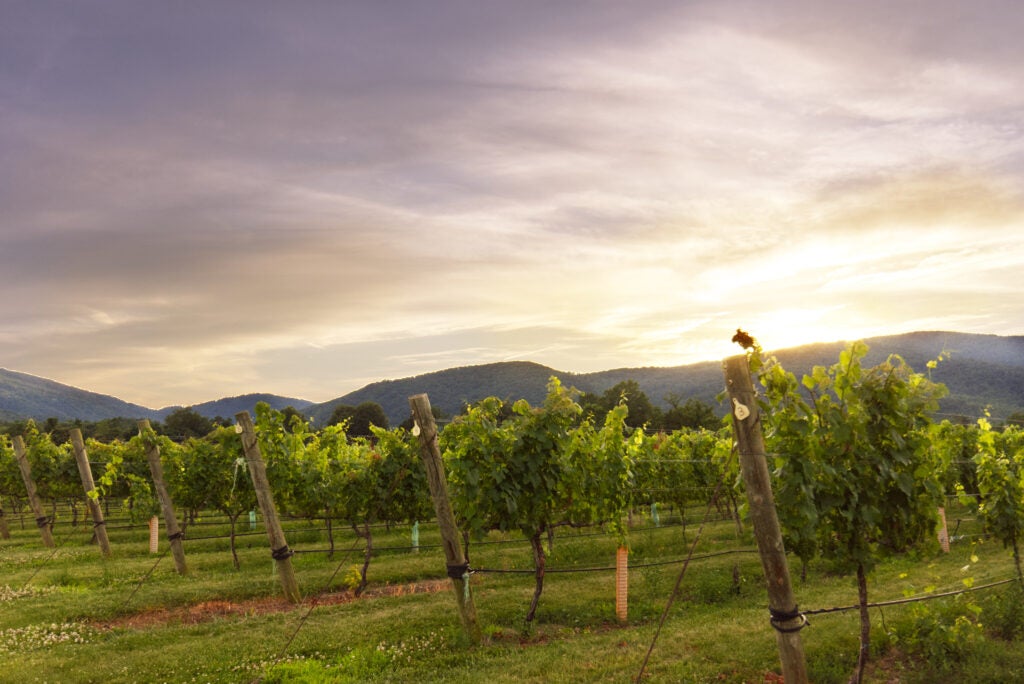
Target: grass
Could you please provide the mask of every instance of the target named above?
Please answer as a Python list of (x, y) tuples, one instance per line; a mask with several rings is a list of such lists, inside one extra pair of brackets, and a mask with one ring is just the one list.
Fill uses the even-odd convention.
[[(0, 681), (23, 682), (304, 682), (630, 682), (636, 678), (675, 583), (680, 565), (656, 563), (684, 558), (697, 526), (654, 528), (641, 520), (631, 534), (629, 621), (621, 626), (614, 616), (614, 572), (548, 573), (536, 620), (528, 625), (523, 620), (534, 587), (532, 574), (481, 571), (472, 578), (474, 600), (488, 643), (472, 648), (461, 632), (434, 527), (421, 523), (420, 552), (410, 552), (408, 528), (376, 531), (374, 544), (382, 550), (370, 567), (366, 597), (344, 597), (346, 576), (363, 560), (353, 535), (336, 529), (336, 553), (299, 553), (291, 559), (307, 601), (296, 607), (280, 606), (280, 589), (264, 535), (239, 538), (240, 571), (234, 571), (225, 539), (186, 541), (190, 576), (178, 577), (170, 558), (149, 555), (146, 527), (110, 530), (114, 556), (103, 560), (85, 528), (57, 525), (58, 550), (43, 549), (33, 525), (12, 524), (12, 539), (0, 541)], [(709, 524), (652, 653), (645, 682), (763, 682), (779, 669), (775, 637), (768, 624), (763, 577), (749, 532), (739, 534), (731, 521)], [(1013, 584), (952, 598), (872, 610), (873, 682), (1004, 682), (1024, 668), (1024, 610), (1018, 588)], [(1013, 577), (1012, 559), (997, 543), (960, 541), (949, 555), (937, 551), (893, 558), (881, 564), (870, 577), (871, 601), (889, 600)], [(802, 636), (812, 682), (846, 682), (856, 662), (858, 617), (853, 611), (814, 616)], [(615, 538), (590, 531), (560, 531), (555, 539), (548, 569), (582, 569), (614, 566)], [(796, 596), (804, 609), (851, 605), (856, 595), (854, 580), (823, 561), (811, 565), (806, 583), (795, 580)], [(473, 567), (496, 571), (531, 570), (529, 547), (515, 535), (495, 535), (469, 548)], [(286, 526), (290, 544), (299, 551), (326, 548), (325, 534), (298, 520)], [(227, 532), (213, 517), (189, 535), (210, 536)], [(332, 599), (312, 609), (311, 599), (326, 589)], [(967, 521), (959, 533), (977, 534)]]

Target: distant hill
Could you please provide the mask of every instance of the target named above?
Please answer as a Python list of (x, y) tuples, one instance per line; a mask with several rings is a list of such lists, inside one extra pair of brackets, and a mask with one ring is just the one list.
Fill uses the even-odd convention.
[[(393, 426), (409, 416), (408, 396), (427, 392), (432, 405), (451, 415), (460, 412), (465, 404), (491, 395), (509, 399), (525, 398), (533, 404), (542, 401), (548, 379), (556, 375), (564, 384), (585, 392), (600, 393), (625, 380), (634, 380), (656, 406), (667, 408), (666, 396), (675, 395), (683, 399), (696, 398), (724, 412), (715, 399), (724, 390), (721, 360), (681, 366), (623, 368), (583, 374), (562, 372), (536, 363), (517, 361), (456, 368), (398, 380), (377, 382), (333, 400), (304, 409), (320, 425), (325, 424), (338, 404), (356, 405), (369, 400), (381, 405)], [(1024, 336), (1013, 337), (946, 332), (919, 332), (866, 339), (870, 351), (865, 364), (876, 365), (893, 353), (901, 355), (918, 372), (926, 371), (926, 363), (946, 351), (951, 355), (931, 373), (934, 380), (945, 383), (951, 392), (941, 403), (941, 413), (978, 417), (989, 406), (995, 418), (1004, 418), (1013, 412), (1024, 410)], [(837, 362), (846, 341), (808, 345), (774, 352), (785, 368), (801, 376), (817, 365), (829, 366)]]
[[(269, 394), (250, 394), (207, 402), (190, 407), (206, 417), (232, 418), (238, 411), (252, 411), (257, 401), (265, 401), (278, 410), (290, 405), (314, 419), (314, 425), (326, 425), (335, 407), (372, 401), (381, 405), (393, 426), (409, 417), (408, 396), (427, 392), (433, 405), (450, 415), (460, 412), (465, 405), (492, 395), (511, 400), (523, 398), (535, 405), (543, 400), (549, 378), (556, 375), (566, 385), (588, 393), (601, 393), (620, 382), (634, 379), (655, 405), (667, 407), (666, 397), (695, 398), (725, 411), (715, 400), (724, 387), (720, 360), (682, 366), (624, 368), (581, 374), (563, 372), (533, 362), (515, 361), (454, 368), (403, 379), (380, 381), (321, 404)], [(916, 371), (925, 372), (927, 363), (945, 351), (951, 355), (931, 373), (934, 380), (947, 384), (951, 394), (941, 402), (941, 414), (979, 417), (988, 406), (997, 420), (1024, 409), (1024, 336), (1001, 336), (943, 332), (919, 332), (866, 339), (871, 349), (866, 364), (875, 365), (893, 353), (903, 356)], [(0, 369), (0, 420), (56, 417), (61, 420), (79, 419), (92, 421), (115, 417), (162, 419), (177, 407), (155, 410), (22, 373)], [(829, 342), (775, 351), (785, 368), (801, 376), (814, 366), (835, 364), (846, 342)]]
[(42, 420), (53, 416), (61, 420), (75, 420), (96, 421), (113, 417), (159, 420), (163, 417), (159, 411), (123, 401), (111, 396), (91, 392), (32, 375), (0, 368), (0, 420), (13, 420), (27, 418)]
[[(40, 421), (53, 417), (63, 421), (75, 420), (94, 421), (118, 417), (161, 421), (169, 414), (180, 407), (176, 406), (154, 409), (126, 402), (113, 397), (84, 390), (32, 375), (0, 368), (0, 422), (30, 418)], [(248, 394), (199, 404), (189, 407), (207, 418), (223, 417), (232, 419), (236, 413), (244, 410), (253, 411), (256, 404), (262, 400), (278, 410), (290, 405), (301, 411), (311, 405), (310, 401), (269, 394)]]
[[(236, 414), (243, 411), (254, 413), (256, 404), (262, 402), (277, 410), (281, 410), (289, 406), (301, 411), (312, 405), (311, 401), (263, 393), (248, 394), (206, 402), (188, 407), (207, 418), (223, 417), (233, 419)], [(165, 415), (173, 411), (176, 407), (171, 407), (160, 410)]]
[(304, 413), (314, 419), (314, 426), (322, 426), (328, 422), (336, 406), (343, 404), (355, 406), (368, 400), (380, 404), (392, 425), (400, 423), (410, 414), (408, 396), (427, 392), (432, 404), (449, 414), (457, 413), (465, 403), (478, 401), (489, 396), (498, 396), (504, 399), (527, 399), (531, 404), (541, 402), (546, 394), (546, 385), (552, 375), (564, 375), (548, 367), (532, 362), (514, 361), (455, 368), (398, 380), (387, 380), (373, 383), (336, 399), (307, 407)]
[[(931, 374), (932, 380), (946, 384), (950, 394), (940, 402), (942, 416), (961, 415), (977, 419), (989, 407), (994, 418), (1001, 419), (1014, 412), (1024, 410), (1024, 336), (1002, 336), (944, 332), (915, 332), (899, 335), (870, 338), (864, 341), (871, 347), (865, 362), (869, 366), (882, 362), (891, 353), (900, 354), (917, 372), (927, 372), (926, 364), (944, 352), (948, 352), (949, 358), (940, 362)], [(835, 343), (808, 346), (780, 351), (776, 355), (788, 370), (807, 372), (815, 365), (830, 365), (837, 362), (839, 353), (847, 343)]]

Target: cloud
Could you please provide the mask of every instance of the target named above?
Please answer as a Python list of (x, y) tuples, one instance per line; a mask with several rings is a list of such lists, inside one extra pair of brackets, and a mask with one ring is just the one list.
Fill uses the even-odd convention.
[(1021, 256), (1024, 60), (1018, 40), (1024, 18), (1012, 2), (931, 3), (925, 16), (918, 6), (877, 1), (847, 5), (745, 1), (523, 4), (462, 2), (284, 7), (270, 2), (179, 7), (127, 3), (66, 7), (26, 2), (6, 10), (0, 37), (0, 308), (0, 353), (6, 365), (153, 404), (190, 403), (245, 391), (274, 391), (327, 399), (336, 388), (474, 362), (526, 357), (569, 371), (695, 361), (730, 352), (727, 340), (737, 325), (760, 326), (769, 341), (899, 331), (916, 324), (1003, 333), (1020, 332), (1021, 311), (1013, 304)]

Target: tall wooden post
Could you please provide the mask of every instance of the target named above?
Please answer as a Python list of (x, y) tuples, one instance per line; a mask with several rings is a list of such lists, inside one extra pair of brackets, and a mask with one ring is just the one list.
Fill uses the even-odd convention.
[[(160, 447), (155, 441), (150, 441), (147, 446), (146, 455), (156, 492), (165, 521), (165, 525), (172, 555), (174, 559), (177, 573), (182, 576), (188, 574), (182, 540), (184, 535), (177, 522), (172, 500), (169, 494), (165, 483), (161, 460)], [(151, 431), (150, 421), (143, 419), (136, 422), (141, 435), (145, 435)]]
[(255, 492), (265, 523), (273, 557), (276, 563), (285, 597), (292, 603), (298, 603), (301, 598), (291, 559), (293, 552), (289, 549), (279, 520), (266, 473), (265, 466), (251, 418), (247, 410), (236, 414), (237, 425), (241, 434), (245, 458), (252, 478)]
[(469, 566), (460, 543), (457, 525), (451, 505), (438, 442), (438, 434), (427, 394), (420, 394), (408, 398), (411, 407), (421, 447), (421, 456), (425, 466), (429, 487), (434, 504), (446, 559), (447, 574), (451, 578), (460, 618), (466, 633), (474, 645), (482, 642), (482, 633), (478, 621), (469, 581)]
[(808, 680), (804, 652), (799, 631), (806, 621), (799, 613), (790, 579), (787, 561), (769, 477), (759, 412), (746, 355), (729, 357), (725, 363), (726, 386), (733, 408), (733, 430), (739, 454), (741, 471), (746, 490), (754, 532), (767, 584), (771, 625), (775, 628), (784, 679), (787, 684), (806, 684)]
[(99, 503), (94, 481), (81, 431), (78, 427), (69, 431), (77, 465), (86, 497), (86, 502), (91, 514), (96, 538), (103, 555), (109, 557), (111, 553), (111, 548), (105, 525), (102, 508)]
[(44, 545), (51, 549), (56, 547), (50, 527), (50, 519), (46, 516), (39, 499), (34, 481), (32, 477), (30, 465), (28, 461), (24, 442), (22, 436), (14, 436), (12, 440), (16, 458), (27, 490), (29, 504), (36, 518), (36, 522), (41, 534)]

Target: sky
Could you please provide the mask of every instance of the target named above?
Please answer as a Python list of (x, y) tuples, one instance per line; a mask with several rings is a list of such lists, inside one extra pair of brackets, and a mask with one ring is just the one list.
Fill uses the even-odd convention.
[(741, 326), (769, 349), (919, 330), (1024, 335), (1024, 8), (1018, 0), (813, 2), (749, 0), (607, 2), (603, 0), (318, 2), (137, 0), (0, 0), (0, 365), (155, 408), (260, 391), (323, 402), (372, 383), (453, 367), (510, 360), (530, 360), (567, 372), (689, 364), (739, 353), (729, 338)]

